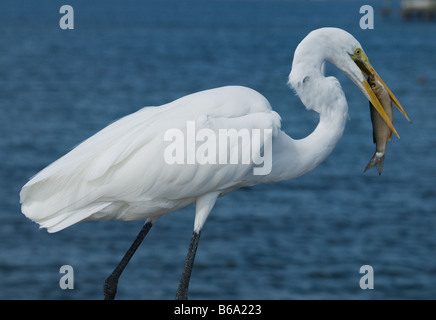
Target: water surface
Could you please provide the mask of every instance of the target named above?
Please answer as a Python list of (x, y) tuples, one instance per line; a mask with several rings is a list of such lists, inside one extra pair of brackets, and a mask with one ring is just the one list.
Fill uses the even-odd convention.
[[(190, 286), (190, 299), (432, 299), (436, 297), (436, 191), (436, 107), (436, 39), (436, 23), (418, 21), (404, 22), (397, 13), (387, 17), (379, 15), (380, 3), (371, 1), (376, 13), (375, 30), (361, 30), (359, 8), (369, 2), (247, 1), (69, 1), (75, 12), (75, 30), (59, 29), (60, 1), (1, 1), (0, 9), (0, 299), (101, 299), (103, 283), (141, 228), (143, 221), (128, 222), (110, 221), (81, 223), (55, 234), (49, 234), (21, 215), (18, 193), (32, 175), (111, 122), (146, 105), (159, 105), (193, 92), (229, 84), (244, 85), (260, 91), (281, 115), (283, 129), (296, 139), (307, 135), (316, 127), (317, 115), (307, 111), (286, 84), (294, 49), (307, 33), (319, 27), (336, 26), (348, 30), (361, 42), (373, 65), (408, 111), (413, 121), (412, 126), (395, 112), (395, 126), (401, 137), (389, 143), (383, 174), (379, 177), (374, 169), (364, 175), (363, 170), (374, 151), (368, 105), (360, 91), (338, 70), (328, 66), (327, 72), (339, 78), (349, 102), (350, 116), (343, 138), (329, 158), (313, 172), (296, 180), (244, 189), (219, 199), (203, 230)], [(193, 227), (193, 206), (163, 217), (153, 228), (120, 279), (117, 299), (172, 299), (177, 288)], [(64, 263), (74, 267), (75, 290), (61, 290), (59, 269)], [(374, 290), (361, 290), (359, 269), (363, 264), (374, 267)]]

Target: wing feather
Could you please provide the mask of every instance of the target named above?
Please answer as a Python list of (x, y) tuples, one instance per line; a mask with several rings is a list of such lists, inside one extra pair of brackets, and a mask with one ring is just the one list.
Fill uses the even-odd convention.
[[(170, 103), (159, 107), (146, 107), (111, 124), (86, 140), (33, 177), (21, 190), (20, 197), (23, 214), (54, 233), (82, 220), (117, 218), (127, 220), (144, 218), (169, 212), (194, 202), (196, 197), (212, 190), (223, 190), (223, 193), (244, 184), (251, 172), (253, 165), (186, 165), (182, 168), (178, 165), (170, 165), (165, 162), (163, 156), (166, 145), (163, 138), (165, 131), (171, 128), (177, 128), (186, 133), (187, 121), (194, 120), (198, 129), (207, 128), (214, 130), (225, 128), (273, 128), (275, 135), (280, 128), (280, 117), (271, 108), (267, 100), (256, 91), (243, 87), (222, 87), (186, 96)], [(229, 146), (230, 149), (238, 146)]]

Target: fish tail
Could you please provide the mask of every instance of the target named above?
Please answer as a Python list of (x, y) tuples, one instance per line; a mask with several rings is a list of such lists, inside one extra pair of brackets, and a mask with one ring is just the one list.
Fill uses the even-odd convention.
[(376, 165), (377, 170), (380, 176), (382, 174), (383, 166), (384, 162), (385, 154), (380, 152), (375, 152), (373, 156), (366, 167), (364, 171), (365, 172), (369, 169)]

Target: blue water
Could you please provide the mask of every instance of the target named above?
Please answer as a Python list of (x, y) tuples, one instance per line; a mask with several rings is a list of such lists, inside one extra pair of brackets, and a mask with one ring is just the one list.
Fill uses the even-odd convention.
[[(238, 1), (113, 1), (68, 1), (75, 13), (75, 30), (61, 30), (59, 8), (65, 1), (0, 1), (0, 299), (101, 299), (104, 280), (116, 265), (144, 222), (97, 221), (78, 224), (55, 234), (48, 234), (21, 214), (18, 193), (31, 176), (109, 123), (146, 105), (159, 105), (195, 91), (231, 84), (250, 86), (264, 94), (283, 118), (282, 128), (294, 137), (301, 138), (310, 133), (317, 124), (316, 114), (307, 111), (286, 84), (294, 49), (308, 32), (321, 26), (336, 26), (348, 30), (361, 42), (373, 65), (405, 107), (413, 120), (412, 126), (396, 111), (395, 126), (401, 137), (389, 143), (383, 174), (379, 177), (375, 169), (364, 174), (363, 170), (374, 152), (368, 102), (349, 79), (333, 67), (328, 67), (327, 72), (339, 78), (349, 102), (350, 116), (343, 138), (328, 159), (313, 172), (296, 180), (244, 189), (219, 199), (203, 230), (190, 285), (190, 299), (434, 299), (436, 293), (436, 23), (416, 20), (404, 22), (396, 11), (389, 17), (380, 16), (380, 2)], [(172, 299), (177, 288), (193, 227), (193, 206), (163, 217), (152, 229), (120, 279), (117, 299)], [(375, 9), (375, 30), (359, 29), (359, 6), (370, 3)], [(61, 290), (59, 268), (66, 263), (74, 268), (74, 290)], [(361, 265), (372, 265), (374, 272), (374, 290), (362, 290), (359, 285)]]

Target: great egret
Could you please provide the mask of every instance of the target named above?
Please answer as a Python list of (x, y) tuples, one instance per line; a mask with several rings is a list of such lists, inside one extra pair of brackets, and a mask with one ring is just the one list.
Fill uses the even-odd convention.
[[(222, 196), (242, 187), (296, 178), (309, 172), (319, 165), (332, 151), (342, 135), (348, 116), (348, 108), (345, 96), (336, 77), (324, 77), (324, 64), (327, 60), (344, 72), (361, 90), (381, 115), (393, 132), (397, 133), (367, 81), (365, 75), (374, 75), (390, 94), (392, 100), (407, 118), (406, 112), (372, 67), (359, 42), (350, 34), (343, 30), (335, 28), (322, 28), (309, 33), (298, 46), (295, 52), (289, 82), (301, 99), (306, 108), (318, 112), (321, 120), (312, 134), (303, 139), (297, 140), (293, 139), (280, 130), (280, 117), (261, 94), (249, 88), (237, 86), (224, 87), (198, 92), (159, 107), (146, 107), (115, 122), (84, 141), (74, 149), (38, 173), (22, 189), (20, 195), (23, 213), (49, 232), (56, 232), (78, 222), (89, 220), (110, 219), (132, 220), (137, 219), (146, 219), (144, 226), (120, 263), (111, 275), (106, 279), (104, 287), (104, 299), (114, 299), (119, 276), (141, 242), (155, 222), (163, 215), (195, 203), (194, 230), (176, 298), (187, 299), (188, 287), (201, 230), (218, 197)], [(226, 164), (210, 161), (189, 163), (189, 155), (182, 152), (195, 148), (189, 140), (185, 149), (176, 149), (181, 145), (176, 145), (171, 155), (178, 150), (182, 153), (181, 160), (188, 160), (171, 164), (163, 158), (169, 144), (164, 135), (173, 130), (189, 135), (188, 128), (190, 121), (199, 129), (207, 129), (209, 133), (218, 133), (222, 129), (241, 129), (269, 131), (272, 142), (272, 164), (270, 172), (264, 175), (254, 174), (255, 162), (244, 163), (239, 156), (237, 163)], [(231, 154), (238, 151), (239, 138), (217, 151)], [(258, 146), (265, 154), (268, 149), (267, 140), (259, 140)]]

